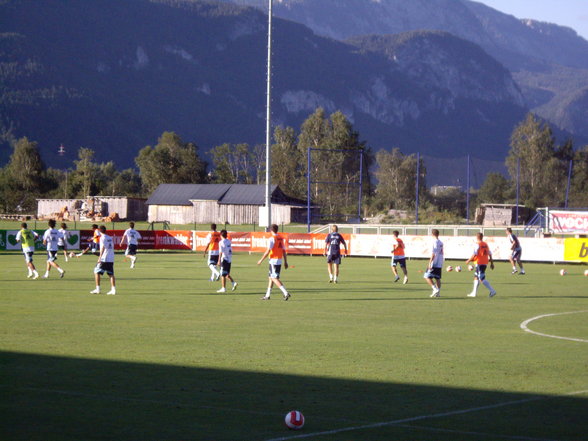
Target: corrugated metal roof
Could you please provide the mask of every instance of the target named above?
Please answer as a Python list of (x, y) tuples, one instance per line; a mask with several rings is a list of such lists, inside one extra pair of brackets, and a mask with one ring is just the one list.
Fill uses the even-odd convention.
[[(220, 204), (243, 205), (257, 205), (261, 206), (265, 205), (265, 185), (243, 184), (160, 184), (146, 202), (147, 205), (181, 205), (188, 206), (192, 205), (191, 200), (197, 200), (216, 201)], [(286, 204), (291, 203), (298, 205), (303, 202), (289, 197), (282, 192), (277, 185), (272, 185), (272, 202)]]
[(218, 201), (230, 188), (230, 184), (160, 184), (146, 202), (147, 205), (183, 205), (187, 206), (192, 205), (190, 201), (195, 199), (202, 200), (214, 200)]
[[(230, 189), (226, 193), (219, 201), (220, 204), (245, 205), (265, 205), (265, 192), (266, 190), (265, 185), (237, 184), (232, 184)], [(277, 186), (273, 184), (272, 189), (272, 196), (275, 193)]]

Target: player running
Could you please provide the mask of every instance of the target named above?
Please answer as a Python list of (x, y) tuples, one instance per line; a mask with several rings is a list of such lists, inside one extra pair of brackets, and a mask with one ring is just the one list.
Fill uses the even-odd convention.
[(522, 248), (519, 240), (517, 236), (513, 234), (511, 228), (506, 228), (506, 233), (511, 245), (511, 250), (512, 252), (509, 260), (512, 266), (512, 274), (516, 274), (517, 272), (516, 264), (518, 263), (520, 270), (520, 275), (525, 275), (525, 271), (521, 260)]
[(397, 271), (397, 265), (400, 266), (404, 274), (403, 284), (408, 284), (408, 275), (406, 265), (406, 260), (404, 252), (405, 248), (404, 242), (399, 238), (399, 231), (396, 230), (392, 233), (394, 237), (392, 246), (392, 250), (393, 256), (391, 264), (391, 268), (395, 276), (394, 282), (398, 282), (400, 278)]
[(207, 239), (208, 242), (204, 250), (204, 256), (206, 256), (206, 252), (209, 251), (208, 262), (208, 266), (211, 271), (211, 275), (210, 280), (211, 282), (219, 280), (220, 276), (220, 272), (216, 268), (219, 262), (219, 243), (221, 239), (220, 233), (216, 231), (217, 225), (213, 223), (211, 226), (212, 231), (208, 234)]
[(52, 266), (60, 273), (60, 278), (64, 278), (65, 271), (56, 263), (58, 250), (58, 241), (61, 236), (61, 233), (55, 229), (56, 224), (55, 220), (52, 219), (48, 221), (49, 228), (45, 232), (43, 236), (43, 244), (46, 246), (48, 258), (47, 259), (46, 272), (42, 278), (49, 278), (49, 273)]
[(332, 225), (331, 229), (331, 233), (328, 234), (325, 240), (325, 245), (324, 256), (327, 256), (327, 264), (329, 276), (329, 283), (338, 283), (339, 267), (342, 257), (341, 250), (341, 244), (345, 249), (345, 254), (349, 253), (348, 252), (346, 243), (343, 237), (338, 231), (338, 225)]
[(130, 268), (135, 268), (135, 264), (137, 259), (137, 255), (136, 257), (139, 242), (142, 238), (139, 232), (134, 229), (134, 222), (129, 222), (129, 227), (123, 234), (121, 241), (122, 246), (126, 241), (127, 247), (125, 253), (125, 258), (130, 258), (131, 262)]
[(21, 230), (17, 233), (16, 237), (16, 241), (21, 243), (22, 249), (27, 267), (28, 271), (28, 278), (38, 279), (39, 275), (33, 263), (33, 257), (35, 249), (35, 242), (39, 239), (39, 235), (35, 232), (33, 230), (29, 230), (27, 224), (23, 222), (21, 225)]
[(287, 301), (291, 296), (279, 279), (283, 259), (285, 269), (289, 268), (288, 267), (285, 240), (278, 232), (278, 225), (272, 223), (270, 230), (272, 235), (269, 241), (268, 248), (257, 263), (257, 266), (261, 264), (265, 258), (269, 256), (269, 279), (267, 291), (265, 296), (260, 299), (269, 301), (272, 288), (274, 284), (281, 290), (285, 301)]
[(103, 225), (99, 227), (100, 239), (100, 244), (98, 261), (94, 271), (96, 288), (89, 293), (94, 294), (100, 294), (100, 277), (105, 273), (109, 276), (111, 288), (112, 289), (105, 294), (110, 295), (115, 295), (116, 293), (114, 269), (114, 259), (115, 255), (114, 250), (114, 242), (112, 237), (106, 234), (106, 229)]
[(477, 233), (477, 244), (471, 257), (466, 262), (467, 265), (471, 262), (476, 262), (476, 268), (474, 276), (473, 288), (472, 292), (467, 295), (469, 297), (476, 297), (477, 291), (480, 281), (489, 291), (489, 297), (494, 297), (497, 293), (486, 279), (485, 273), (489, 262), (492, 270), (494, 269), (494, 265), (491, 252), (486, 242), (483, 241), (483, 233)]
[(219, 258), (219, 262), (221, 270), (221, 288), (216, 293), (222, 293), (226, 292), (226, 280), (229, 279), (232, 284), (232, 292), (237, 288), (237, 282), (232, 278), (230, 274), (232, 258), (232, 244), (230, 239), (228, 239), (228, 235), (227, 231), (223, 229), (220, 233), (222, 238), (219, 244), (219, 252), (220, 250)]
[(442, 270), (444, 259), (444, 249), (443, 242), (439, 238), (439, 231), (433, 228), (432, 233), (433, 239), (431, 250), (431, 256), (424, 277), (432, 289), (432, 293), (429, 297), (440, 297)]

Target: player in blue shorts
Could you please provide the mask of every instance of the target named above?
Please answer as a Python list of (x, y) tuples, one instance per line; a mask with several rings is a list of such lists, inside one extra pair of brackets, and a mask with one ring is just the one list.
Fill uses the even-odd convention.
[(517, 272), (516, 264), (518, 264), (520, 271), (519, 275), (525, 275), (525, 271), (521, 260), (522, 248), (519, 240), (517, 236), (513, 234), (511, 228), (506, 228), (506, 233), (511, 245), (511, 255), (509, 259), (512, 266), (512, 274), (516, 274)]
[(338, 225), (332, 225), (331, 229), (331, 233), (328, 234), (325, 240), (325, 246), (324, 255), (327, 256), (327, 262), (329, 277), (329, 283), (338, 283), (339, 267), (341, 263), (341, 258), (345, 255), (341, 253), (341, 244), (345, 249), (345, 254), (347, 254), (347, 245), (342, 235), (338, 231)]

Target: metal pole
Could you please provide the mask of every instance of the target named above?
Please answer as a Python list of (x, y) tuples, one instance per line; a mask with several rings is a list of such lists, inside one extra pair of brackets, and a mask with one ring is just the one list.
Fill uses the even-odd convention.
[(360, 168), (359, 187), (358, 208), (358, 223), (361, 223), (361, 215), (362, 201), (363, 179), (363, 150), (360, 150)]
[(570, 159), (569, 162), (568, 177), (566, 190), (565, 201), (565, 208), (568, 208), (568, 200), (570, 187), (571, 181), (572, 172), (573, 164), (573, 160)]
[(470, 155), (467, 155), (467, 169), (466, 190), (466, 222), (469, 226), (470, 220), (470, 216), (469, 218), (470, 211), (469, 206), (470, 208), (470, 195), (469, 191), (470, 185)]
[(311, 170), (311, 150), (308, 146), (307, 153), (307, 232), (310, 233), (311, 217), (311, 180), (310, 176)]
[(272, 12), (273, 0), (268, 0), (269, 4), (268, 15), (268, 32), (267, 55), (267, 85), (266, 98), (267, 98), (266, 107), (266, 185), (265, 204), (267, 212), (266, 216), (268, 231), (272, 221), (271, 216), (271, 133), (271, 58), (272, 50), (271, 46), (272, 42)]
[(419, 218), (419, 193), (420, 171), (420, 153), (417, 153), (417, 157), (416, 178), (416, 196), (415, 217), (415, 224), (417, 224), (418, 226)]
[(520, 188), (520, 157), (518, 157), (517, 160), (517, 172), (516, 193), (516, 207), (515, 211), (516, 215), (515, 224), (518, 225), (519, 223), (519, 210)]

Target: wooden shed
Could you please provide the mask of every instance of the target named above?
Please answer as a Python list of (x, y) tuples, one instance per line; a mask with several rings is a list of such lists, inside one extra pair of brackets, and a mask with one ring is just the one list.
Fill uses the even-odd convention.
[[(265, 185), (235, 184), (161, 184), (146, 202), (148, 209), (148, 221), (153, 222), (165, 221), (175, 224), (196, 224), (217, 223), (240, 224), (260, 224), (260, 211), (265, 205)], [(306, 205), (304, 201), (289, 197), (277, 186), (272, 186), (272, 222), (280, 224), (301, 223), (306, 221)]]

